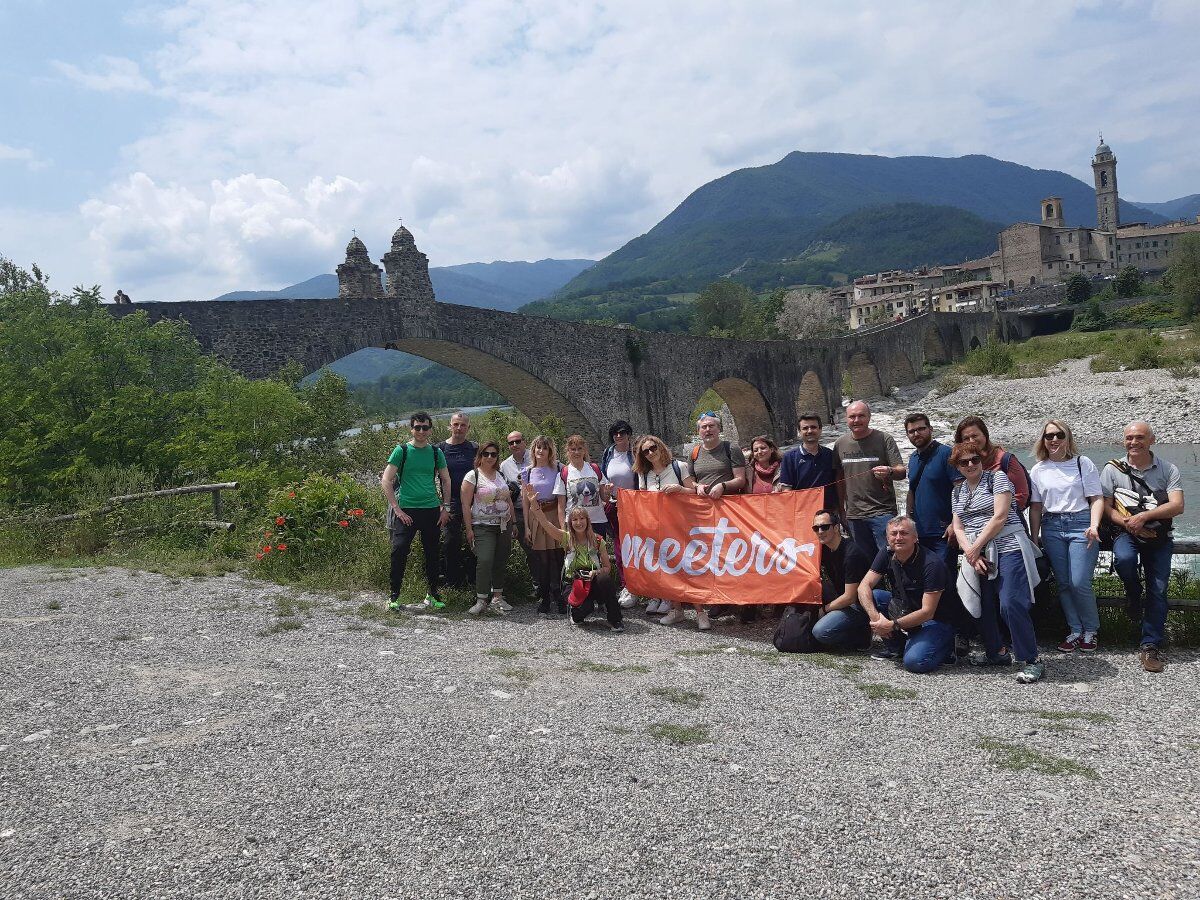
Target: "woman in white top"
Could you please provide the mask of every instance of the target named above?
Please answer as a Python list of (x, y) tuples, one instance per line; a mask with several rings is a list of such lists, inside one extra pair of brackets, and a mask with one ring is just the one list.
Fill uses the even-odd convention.
[(461, 485), (461, 495), (466, 540), (477, 557), (476, 580), (476, 601), (469, 611), (472, 615), (481, 615), (493, 600), (502, 611), (510, 611), (513, 607), (504, 600), (503, 592), (506, 567), (511, 548), (512, 529), (515, 518), (510, 490), (506, 479), (499, 470), (500, 447), (496, 441), (486, 441), (477, 450), (473, 469), (465, 476)]
[[(668, 494), (694, 490), (694, 481), (687, 467), (676, 461), (664, 441), (653, 435), (647, 435), (636, 441), (637, 451), (634, 461), (634, 472), (637, 480), (636, 489)], [(647, 602), (647, 614), (667, 614), (660, 622), (670, 625), (684, 621), (683, 604), (652, 598)], [(707, 612), (702, 605), (695, 605), (697, 621), (700, 630), (708, 630), (710, 626)]]
[(1098, 530), (1102, 518), (1104, 503), (1099, 473), (1094, 463), (1078, 453), (1070, 428), (1059, 420), (1050, 420), (1043, 427), (1033, 450), (1039, 461), (1030, 470), (1031, 490), (1029, 512), (1031, 538), (1036, 542), (1039, 538), (1056, 577), (1061, 605), (1071, 633), (1057, 647), (1062, 652), (1094, 652), (1097, 647), (1099, 616), (1092, 581), (1100, 547)]
[(633, 470), (632, 429), (626, 420), (618, 420), (610, 425), (609, 432), (610, 445), (604, 451), (600, 465), (601, 472), (611, 484), (610, 492), (611, 500), (604, 505), (613, 544), (613, 555), (616, 565), (616, 573), (620, 588), (619, 600), (623, 608), (632, 608), (636, 603), (636, 599), (624, 585), (623, 564), (622, 560), (618, 503), (618, 490), (635, 488), (635, 475)]

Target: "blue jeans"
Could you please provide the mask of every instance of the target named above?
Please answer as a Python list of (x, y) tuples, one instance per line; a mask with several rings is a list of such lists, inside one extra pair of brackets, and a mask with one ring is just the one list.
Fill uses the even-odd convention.
[(1139, 571), (1139, 559), (1146, 576), (1144, 613), (1143, 617), (1141, 643), (1145, 645), (1159, 646), (1165, 638), (1165, 628), (1168, 609), (1166, 595), (1173, 552), (1173, 540), (1169, 538), (1157, 546), (1145, 547), (1137, 546), (1130, 535), (1123, 533), (1117, 536), (1114, 542), (1114, 566), (1124, 586), (1128, 599), (1139, 603), (1143, 597), (1143, 586)]
[(840, 650), (869, 649), (871, 642), (871, 635), (868, 616), (856, 602), (848, 607), (828, 612), (820, 618), (813, 628), (813, 638), (824, 646)]
[(886, 524), (894, 517), (891, 513), (878, 516), (859, 519), (850, 519), (847, 524), (852, 541), (872, 560), (880, 550), (886, 548)]
[(989, 655), (996, 655), (1004, 645), (999, 626), (999, 617), (1002, 616), (1012, 638), (1012, 652), (1016, 659), (1023, 662), (1035, 662), (1038, 657), (1037, 641), (1031, 617), (1032, 597), (1022, 553), (1017, 550), (998, 554), (998, 574), (996, 579), (982, 579), (981, 614), (979, 626), (985, 648)]
[(1090, 511), (1059, 514), (1043, 514), (1041, 530), (1042, 545), (1051, 565), (1057, 582), (1060, 602), (1071, 633), (1076, 634), (1099, 632), (1100, 621), (1092, 581), (1100, 549), (1098, 541), (1089, 546), (1084, 533), (1090, 524)]
[[(931, 619), (905, 637), (885, 640), (885, 644), (893, 651), (902, 654), (904, 668), (911, 673), (928, 673), (950, 659), (954, 646), (954, 632), (951, 625)], [(856, 604), (850, 607), (828, 613), (818, 621), (813, 630), (813, 636), (820, 644), (840, 649), (862, 649), (869, 646), (871, 634), (867, 614)], [(872, 593), (876, 607), (886, 618), (891, 593), (877, 589)]]

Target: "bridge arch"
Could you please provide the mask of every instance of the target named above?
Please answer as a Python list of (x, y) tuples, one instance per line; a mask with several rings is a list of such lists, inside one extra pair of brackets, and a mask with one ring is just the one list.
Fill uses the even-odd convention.
[(726, 403), (734, 420), (734, 424), (740, 443), (747, 443), (755, 436), (760, 434), (775, 435), (775, 420), (761, 391), (745, 379), (735, 376), (726, 376), (714, 382), (712, 388)]
[(962, 359), (966, 353), (963, 336), (961, 328), (957, 326), (952, 326), (949, 331), (949, 349), (950, 359), (955, 360)]
[(910, 384), (919, 380), (916, 368), (906, 352), (900, 349), (896, 349), (889, 355), (888, 359), (892, 385)]
[(817, 372), (810, 368), (805, 373), (797, 390), (795, 401), (795, 411), (798, 424), (800, 416), (807, 413), (815, 413), (821, 416), (822, 422), (827, 424), (830, 414), (830, 406), (826, 389)]
[(969, 347), (970, 350), (976, 350), (981, 347), (981, 343), (978, 336), (972, 336)]
[(923, 342), (923, 351), (925, 362), (931, 365), (944, 365), (951, 362), (950, 352), (937, 327), (931, 324), (926, 330)]
[(868, 354), (862, 351), (853, 354), (847, 361), (844, 368), (850, 383), (850, 390), (853, 395), (849, 399), (853, 400), (881, 396), (886, 392), (878, 369)]

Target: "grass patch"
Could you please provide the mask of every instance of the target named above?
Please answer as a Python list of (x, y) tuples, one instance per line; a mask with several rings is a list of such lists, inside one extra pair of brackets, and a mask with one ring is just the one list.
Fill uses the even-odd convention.
[(60, 601), (55, 599), (49, 601), (45, 604), (45, 608), (49, 610), (62, 610), (62, 605)]
[(259, 636), (268, 636), (286, 632), (294, 631), (303, 629), (303, 623), (293, 618), (281, 619), (259, 632)]
[(851, 675), (861, 672), (864, 668), (862, 664), (855, 662), (849, 662), (838, 657), (827, 653), (810, 653), (796, 656), (797, 661), (810, 663), (818, 667), (840, 672), (844, 674)]
[(393, 611), (377, 604), (369, 601), (359, 605), (355, 611), (356, 615), (365, 622), (370, 622), (389, 628), (406, 626), (413, 624), (410, 616), (404, 613)]
[(981, 738), (977, 744), (979, 748), (987, 752), (994, 763), (1000, 768), (1011, 771), (1031, 771), (1049, 775), (1077, 775), (1091, 779), (1098, 779), (1099, 775), (1093, 768), (1069, 759), (993, 738)]
[(898, 688), (887, 684), (879, 683), (864, 682), (855, 684), (870, 700), (909, 700), (914, 699), (918, 696), (916, 691), (908, 688)]
[(505, 670), (501, 673), (504, 677), (527, 684), (531, 683), (539, 677), (541, 673), (527, 667), (513, 667)]
[(504, 659), (513, 659), (518, 658), (524, 655), (523, 651), (516, 650), (508, 648), (494, 647), (484, 651), (486, 655)]
[(671, 723), (658, 723), (647, 727), (646, 732), (653, 737), (680, 746), (687, 746), (704, 744), (712, 742), (707, 725), (688, 726)]
[(704, 699), (704, 694), (697, 692), (668, 687), (656, 687), (649, 690), (649, 694), (675, 704), (694, 708), (698, 708)]
[(697, 657), (714, 655), (723, 653), (730, 649), (729, 645), (717, 645), (717, 646), (699, 649), (674, 651), (677, 656), (688, 657)]
[(585, 659), (580, 661), (572, 670), (577, 671), (604, 674), (629, 673), (638, 674), (646, 674), (650, 672), (650, 668), (641, 664), (629, 665), (614, 665), (596, 662)]

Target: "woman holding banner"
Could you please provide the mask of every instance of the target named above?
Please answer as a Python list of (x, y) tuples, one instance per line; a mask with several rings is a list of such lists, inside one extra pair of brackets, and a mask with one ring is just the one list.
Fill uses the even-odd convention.
[[(633, 465), (636, 489), (671, 494), (694, 489), (694, 481), (685, 469), (674, 459), (671, 451), (664, 441), (653, 435), (647, 435), (639, 439)], [(668, 613), (672, 608), (670, 601), (652, 598), (648, 601), (646, 612), (651, 615)]]
[(540, 599), (538, 615), (549, 616), (554, 612), (565, 613), (558, 589), (563, 556), (558, 540), (539, 525), (531, 510), (536, 506), (558, 526), (558, 501), (554, 494), (554, 486), (559, 474), (556, 451), (553, 440), (540, 434), (531, 444), (532, 465), (520, 472), (519, 481), (524, 486), (533, 486), (533, 496), (523, 493), (521, 499), (527, 540), (532, 550), (532, 562)]
[(596, 533), (587, 510), (584, 506), (574, 506), (567, 515), (567, 529), (560, 529), (549, 520), (537, 500), (537, 489), (531, 485), (524, 485), (522, 494), (528, 502), (528, 510), (540, 527), (559, 542), (565, 553), (562, 571), (563, 583), (562, 594), (568, 607), (569, 621), (580, 626), (597, 605), (604, 605), (611, 630), (623, 633), (622, 610), (618, 602), (606, 545)]

